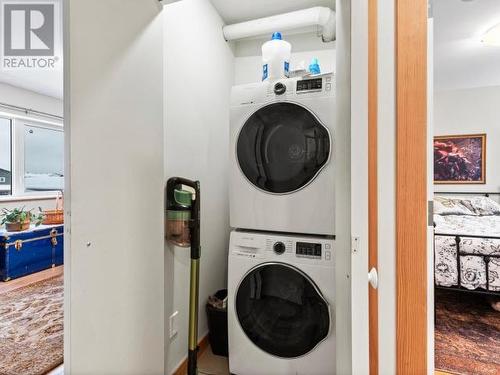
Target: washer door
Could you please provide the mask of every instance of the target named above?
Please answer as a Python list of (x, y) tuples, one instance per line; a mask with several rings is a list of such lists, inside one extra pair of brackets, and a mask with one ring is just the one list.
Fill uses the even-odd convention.
[(264, 263), (251, 270), (243, 279), (236, 293), (236, 315), (243, 330), (249, 339), (261, 349), (268, 353), (279, 357), (288, 358), (298, 357), (306, 354), (315, 348), (328, 334), (330, 325), (329, 306), (311, 279), (301, 271), (293, 266), (281, 263)]
[(328, 161), (330, 150), (330, 139), (328, 131), (311, 112), (299, 105), (285, 102), (266, 105), (250, 116), (241, 129), (237, 142), (237, 159), (243, 173), (252, 184), (265, 191), (272, 193), (288, 193), (298, 190), (311, 182)]

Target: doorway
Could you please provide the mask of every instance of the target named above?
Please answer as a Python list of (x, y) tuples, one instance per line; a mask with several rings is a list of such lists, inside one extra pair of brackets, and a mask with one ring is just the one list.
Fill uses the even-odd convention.
[[(0, 3), (2, 24), (10, 23), (13, 32), (8, 35), (3, 32), (8, 29), (2, 26), (2, 50), (0, 68), (0, 374), (45, 374), (55, 370), (59, 371), (63, 362), (64, 332), (64, 220), (63, 201), (65, 170), (64, 154), (65, 132), (63, 113), (63, 21), (62, 0), (48, 0), (39, 5), (28, 2), (4, 2)], [(46, 53), (42, 53), (25, 40), (24, 28), (30, 25), (22, 15), (30, 14), (38, 21), (43, 20), (40, 26), (43, 30), (36, 42), (37, 48), (46, 49)], [(8, 49), (14, 45), (16, 52), (10, 53)]]
[[(473, 111), (468, 105), (476, 103), (476, 108), (488, 103), (487, 99), (472, 94), (468, 99), (446, 99), (457, 86), (439, 92), (434, 86), (440, 77), (450, 77), (456, 74), (462, 79), (476, 79), (489, 76), (487, 86), (493, 86), (495, 74), (483, 73), (488, 69), (464, 70), (455, 53), (472, 53), (472, 43), (492, 56), (499, 50), (485, 48), (483, 35), (498, 22), (498, 13), (489, 10), (490, 25), (474, 32), (459, 27), (458, 9), (468, 7), (464, 14), (478, 16), (474, 8), (484, 10), (495, 3), (486, 1), (456, 1), (452, 2), (435, 2), (429, 10), (424, 2), (396, 2), (396, 41), (395, 45), (396, 67), (396, 139), (398, 146), (398, 175), (397, 184), (402, 194), (397, 194), (396, 203), (398, 207), (396, 218), (397, 239), (396, 264), (397, 289), (395, 293), (397, 321), (396, 334), (396, 360), (398, 372), (430, 373), (434, 371), (434, 347), (436, 351), (436, 367), (440, 367), (439, 339), (437, 334), (434, 346), (434, 292), (436, 296), (436, 332), (442, 329), (442, 304), (448, 304), (446, 324), (453, 320), (449, 299), (442, 296), (441, 288), (446, 287), (445, 293), (457, 292), (460, 296), (450, 304), (457, 306), (460, 301), (470, 304), (476, 297), (463, 297), (470, 294), (472, 289), (479, 289), (483, 305), (490, 312), (467, 320), (461, 319), (451, 334), (469, 330), (478, 322), (485, 323), (492, 311), (490, 292), (496, 278), (490, 273), (492, 256), (478, 253), (477, 247), (471, 255), (464, 250), (485, 236), (473, 237), (479, 226), (466, 233), (454, 233), (447, 250), (456, 256), (449, 263), (437, 261), (434, 246), (434, 222), (449, 222), (449, 217), (436, 217), (436, 212), (441, 212), (440, 216), (457, 216), (484, 217), (487, 211), (478, 212), (478, 203), (494, 207), (496, 201), (488, 189), (488, 181), (495, 176), (488, 172), (488, 157), (484, 149), (490, 142), (484, 132), (463, 130), (436, 134), (443, 131), (443, 116), (459, 116), (445, 122), (452, 126), (463, 122)], [(439, 6), (453, 6), (455, 10), (446, 12), (451, 24), (460, 28), (447, 35), (453, 39), (446, 49), (438, 52), (438, 42), (428, 54), (427, 36), (436, 41), (439, 31)], [(473, 214), (455, 213), (451, 215), (442, 214), (443, 205), (450, 203), (450, 199), (473, 210)], [(474, 149), (472, 160), (462, 161), (463, 154), (456, 153), (465, 143), (469, 149)], [(414, 169), (427, 171), (426, 176), (410, 180), (404, 180)], [(422, 189), (421, 182), (427, 182), (428, 204), (414, 189)], [(446, 372), (459, 373), (478, 373), (465, 368), (445, 368)], [(449, 272), (448, 285), (444, 285), (441, 273), (454, 268), (456, 272)], [(473, 269), (468, 263), (475, 260), (483, 267), (483, 273)], [(455, 357), (454, 364), (480, 364)], [(495, 355), (487, 355), (486, 365), (495, 366)], [(406, 211), (413, 211), (416, 216), (405, 221)], [(446, 164), (455, 154), (459, 156), (454, 165)], [(454, 63), (440, 72), (437, 66), (450, 63)], [(437, 233), (449, 238), (453, 228), (446, 228), (448, 233)], [(434, 66), (435, 80), (429, 80), (429, 74)], [(467, 279), (470, 275), (476, 284), (471, 288)], [(471, 310), (470, 305), (461, 305), (460, 311)], [(446, 102), (450, 105), (447, 110), (437, 108)], [(470, 123), (477, 124), (478, 116), (474, 117)], [(487, 240), (496, 240), (490, 232)], [(438, 193), (449, 196), (433, 198)], [(450, 346), (458, 343), (458, 335)], [(411, 143), (410, 133), (417, 142)], [(451, 54), (444, 58), (440, 52)], [(452, 147), (450, 156), (446, 147)], [(486, 371), (499, 371), (495, 367)], [(467, 68), (477, 65), (468, 63)]]
[(500, 98), (500, 70), (498, 63), (500, 56), (500, 41), (494, 28), (500, 29), (500, 4), (494, 1), (476, 0), (477, 1), (434, 2), (432, 16), (433, 30), (432, 47), (434, 77), (432, 81), (432, 118), (433, 154), (428, 156), (433, 159), (434, 211), (434, 249), (432, 261), (434, 265), (435, 311), (434, 339), (435, 345), (435, 369), (441, 373), (478, 374), (495, 374), (500, 372), (500, 272), (500, 254), (498, 250), (500, 234), (500, 193), (498, 189), (500, 176), (496, 169), (500, 114), (496, 104)]
[[(25, 72), (13, 72), (8, 84), (0, 81), (0, 142), (2, 146), (0, 158), (0, 299), (2, 308), (0, 315), (0, 354), (3, 359), (0, 365), (0, 373), (45, 373), (63, 362), (63, 318), (64, 218), (63, 207), (64, 175), (64, 133), (63, 118), (57, 114), (57, 109), (62, 110), (62, 97), (50, 97), (34, 89), (34, 81), (24, 80)], [(44, 83), (43, 73), (32, 75), (38, 85)], [(20, 87), (21, 82), (32, 85), (30, 90)], [(40, 111), (46, 108), (55, 112)], [(62, 70), (60, 80), (62, 86)]]

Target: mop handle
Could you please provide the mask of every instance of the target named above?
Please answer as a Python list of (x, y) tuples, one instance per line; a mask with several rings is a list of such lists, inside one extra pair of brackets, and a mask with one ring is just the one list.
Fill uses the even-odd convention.
[(190, 266), (190, 293), (189, 316), (188, 354), (188, 375), (196, 375), (197, 373), (198, 337), (198, 311), (199, 289), (199, 259), (191, 259)]
[(188, 375), (197, 375), (198, 332), (199, 288), (199, 269), (201, 252), (200, 239), (200, 185), (199, 181), (195, 181), (194, 185), (195, 194), (195, 198), (192, 209), (191, 232), (191, 251), (190, 274), (190, 297), (189, 320), (189, 341), (188, 364)]
[[(195, 193), (195, 198), (191, 210), (190, 233), (191, 256), (190, 267), (190, 283), (189, 306), (189, 322), (188, 345), (188, 364), (187, 375), (197, 375), (198, 334), (199, 286), (199, 271), (201, 251), (200, 240), (200, 181), (193, 181), (179, 177), (173, 177), (168, 180), (167, 185), (167, 194), (173, 195), (174, 190), (177, 186), (182, 185), (188, 186), (194, 189)], [(169, 197), (167, 195), (167, 203)]]

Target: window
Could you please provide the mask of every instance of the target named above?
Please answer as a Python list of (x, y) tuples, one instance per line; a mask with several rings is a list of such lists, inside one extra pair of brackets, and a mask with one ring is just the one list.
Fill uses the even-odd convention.
[(0, 195), (12, 195), (12, 162), (11, 127), (11, 119), (0, 118)]
[(0, 118), (0, 196), (40, 195), (42, 191), (44, 195), (50, 192), (61, 191), (64, 187), (64, 135), (62, 125), (37, 122), (16, 118)]
[(63, 173), (64, 169), (63, 163), (64, 159), (64, 137), (63, 132), (59, 130), (49, 129), (26, 125), (24, 128), (25, 132), (24, 145), (24, 184), (25, 192), (62, 190), (64, 187)]

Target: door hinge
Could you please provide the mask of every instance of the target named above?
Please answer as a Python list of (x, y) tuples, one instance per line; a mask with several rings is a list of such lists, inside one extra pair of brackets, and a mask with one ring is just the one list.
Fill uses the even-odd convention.
[(434, 204), (433, 200), (429, 200), (431, 201), (428, 201), (428, 226), (431, 227), (434, 225)]
[(354, 235), (351, 239), (351, 250), (353, 254), (354, 254), (358, 253), (359, 249), (360, 237), (356, 237)]

